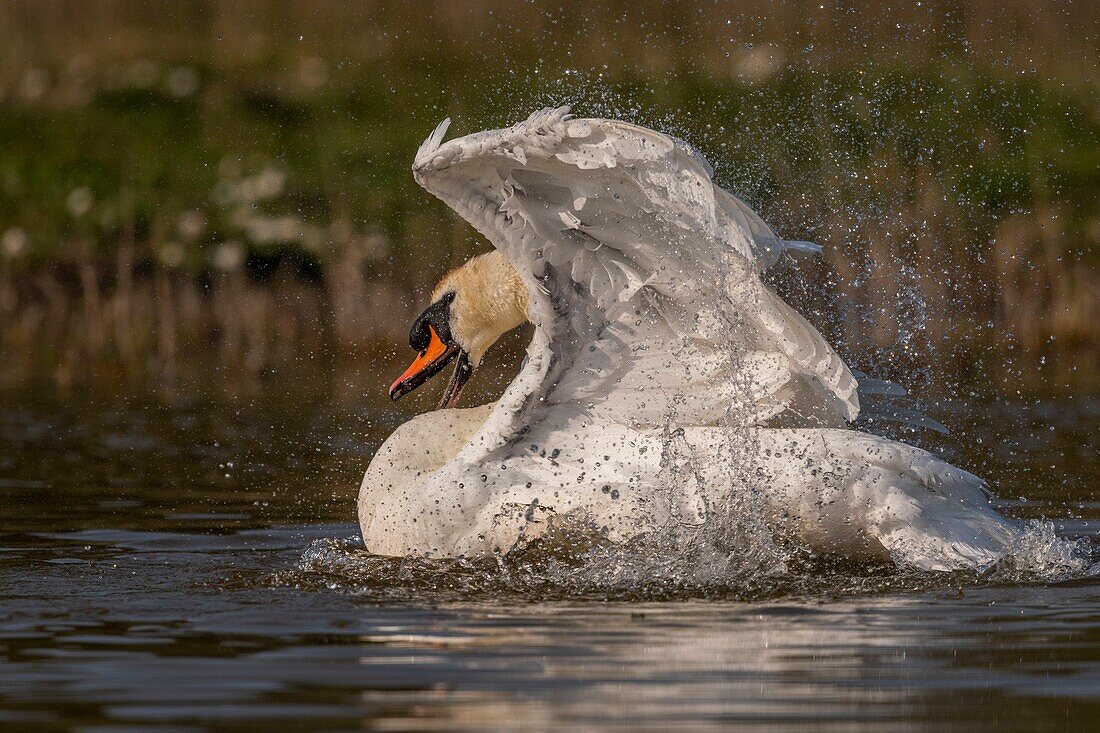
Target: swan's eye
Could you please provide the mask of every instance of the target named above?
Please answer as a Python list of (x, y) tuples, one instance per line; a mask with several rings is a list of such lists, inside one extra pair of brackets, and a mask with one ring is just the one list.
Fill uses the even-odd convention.
[(431, 341), (429, 326), (433, 327), (443, 341), (448, 344), (452, 342), (450, 330), (450, 307), (455, 297), (455, 292), (448, 292), (426, 309), (414, 322), (410, 331), (409, 340), (410, 346), (415, 350), (421, 352), (426, 351)]

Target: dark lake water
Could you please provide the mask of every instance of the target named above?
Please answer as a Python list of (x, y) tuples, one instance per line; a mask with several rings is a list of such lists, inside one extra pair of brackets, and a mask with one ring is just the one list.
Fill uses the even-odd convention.
[[(467, 730), (708, 729), (919, 731), (1086, 730), (1100, 721), (1100, 584), (1094, 571), (1074, 578), (910, 576), (878, 570), (815, 569), (755, 589), (670, 589), (667, 594), (579, 591), (530, 567), (431, 567), (367, 557), (355, 548), (354, 498), (361, 474), (378, 443), (404, 416), (320, 399), (225, 402), (170, 400), (54, 402), (11, 394), (0, 400), (0, 728), (23, 731)], [(1048, 517), (1059, 533), (1100, 544), (1099, 399), (1083, 398), (940, 408), (933, 413), (956, 431), (934, 447), (992, 481), (1008, 512), (1022, 518)]]

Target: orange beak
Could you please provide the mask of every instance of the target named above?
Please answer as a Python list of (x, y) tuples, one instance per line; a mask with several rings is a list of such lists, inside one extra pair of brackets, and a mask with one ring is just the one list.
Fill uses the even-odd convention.
[(419, 353), (412, 363), (392, 384), (389, 389), (391, 399), (396, 400), (415, 389), (444, 368), (459, 352), (458, 346), (454, 345), (448, 346), (439, 337), (434, 327), (429, 324), (430, 340), (428, 347)]

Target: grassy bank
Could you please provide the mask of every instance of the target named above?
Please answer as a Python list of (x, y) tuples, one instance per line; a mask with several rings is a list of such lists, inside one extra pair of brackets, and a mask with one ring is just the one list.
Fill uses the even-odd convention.
[(415, 147), (442, 116), (454, 116), (456, 133), (512, 123), (541, 105), (571, 103), (579, 114), (628, 118), (690, 139), (715, 162), (719, 180), (752, 202), (783, 235), (826, 244), (827, 262), (778, 283), (859, 365), (922, 387), (1057, 391), (1095, 386), (1100, 348), (1100, 108), (1096, 105), (1096, 41), (1079, 27), (1097, 13), (1018, 3), (1003, 12), (981, 5), (854, 17), (845, 10), (784, 3), (754, 18), (712, 5), (671, 10), (657, 2), (603, 10), (572, 2), (546, 16), (527, 4), (504, 2), (432, 7), (416, 17), (389, 4), (177, 2), (168, 11), (122, 4), (10, 3), (0, 13), (8, 38), (0, 79), (0, 383), (72, 385), (98, 379), (172, 381), (182, 370), (217, 365), (248, 380), (288, 362), (327, 368), (338, 356), (396, 351), (428, 288), (444, 270), (487, 245), (415, 186), (407, 170)]

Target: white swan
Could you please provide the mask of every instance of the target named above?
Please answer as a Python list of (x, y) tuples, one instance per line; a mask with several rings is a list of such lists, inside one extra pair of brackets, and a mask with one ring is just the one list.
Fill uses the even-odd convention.
[[(822, 336), (763, 283), (759, 274), (790, 250), (817, 251), (816, 245), (782, 240), (745, 204), (713, 183), (708, 163), (685, 143), (639, 126), (612, 120), (574, 119), (563, 108), (543, 110), (511, 128), (482, 132), (443, 143), (447, 120), (423, 143), (413, 163), (414, 178), (482, 232), (497, 248), (444, 277), (412, 331), (409, 342), (420, 355), (390, 389), (395, 399), (456, 360), (456, 368), (439, 410), (405, 422), (381, 447), (365, 474), (357, 505), (364, 542), (370, 551), (388, 555), (479, 556), (507, 551), (563, 521), (592, 527), (613, 541), (721, 522), (733, 495), (757, 497), (768, 526), (815, 550), (863, 558), (888, 556), (901, 565), (933, 570), (986, 567), (1004, 555), (1022, 530), (990, 508), (983, 481), (917, 448), (845, 428), (860, 410), (857, 380)], [(496, 404), (452, 410), (463, 384), (497, 337), (529, 318), (536, 327), (527, 362)]]

